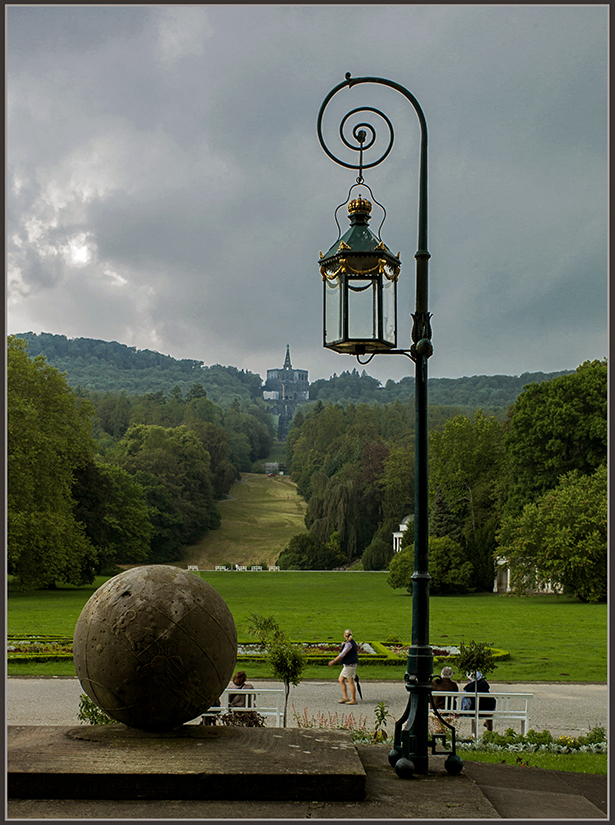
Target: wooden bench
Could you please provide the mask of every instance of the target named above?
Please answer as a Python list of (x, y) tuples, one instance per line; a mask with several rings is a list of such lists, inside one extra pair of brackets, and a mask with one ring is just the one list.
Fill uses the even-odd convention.
[[(478, 706), (472, 710), (461, 710), (462, 699), (469, 697), (474, 698), (475, 693), (465, 692), (432, 691), (432, 697), (445, 697), (445, 708), (438, 708), (439, 713), (444, 716), (451, 714), (459, 718), (467, 718), (475, 721), (475, 730), (478, 731), (478, 721), (487, 719), (520, 722), (522, 736), (526, 733), (529, 723), (529, 704), (533, 694), (527, 693), (494, 692), (484, 693), (478, 693)], [(487, 696), (493, 697), (496, 701), (496, 706), (494, 710), (479, 710), (480, 698)]]
[[(283, 713), (284, 689), (238, 688), (226, 688), (220, 698), (220, 705), (209, 708), (207, 712), (201, 715), (201, 719), (208, 718), (215, 719), (216, 715), (235, 711), (240, 712), (255, 711), (263, 717), (275, 719), (275, 727), (282, 727)], [(234, 694), (245, 695), (246, 699), (246, 706), (234, 707), (229, 706), (229, 696)]]

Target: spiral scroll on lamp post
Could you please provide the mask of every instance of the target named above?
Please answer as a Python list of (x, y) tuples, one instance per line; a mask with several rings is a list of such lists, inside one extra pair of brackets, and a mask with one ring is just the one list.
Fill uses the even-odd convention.
[[(354, 108), (343, 117), (339, 129), (339, 135), (344, 147), (358, 153), (358, 164), (339, 159), (326, 145), (322, 130), (323, 116), (330, 101), (340, 90), (367, 83), (387, 86), (402, 94), (412, 105), (418, 117), (420, 128), (418, 247), (416, 253), (416, 288), (411, 349), (396, 349), (396, 337), (377, 334), (360, 341), (349, 334), (350, 303), (354, 298), (352, 293), (368, 287), (353, 286), (352, 278), (374, 279), (374, 319), (382, 312), (378, 296), (384, 282), (376, 284), (375, 267), (369, 267), (370, 255), (383, 255), (378, 259), (380, 267), (391, 281), (396, 261), (384, 243), (367, 229), (365, 213), (359, 242), (351, 227), (341, 240), (339, 247), (333, 246), (320, 261), (327, 299), (327, 282), (335, 281), (342, 296), (341, 324), (337, 339), (327, 343), (327, 311), (325, 306), (325, 345), (339, 352), (348, 352), (357, 356), (380, 354), (404, 354), (415, 362), (415, 499), (414, 572), (412, 578), (412, 643), (409, 650), (404, 681), (409, 695), (406, 710), (395, 726), (394, 746), (388, 760), (399, 775), (406, 778), (415, 773), (427, 774), (429, 738), (428, 725), (433, 657), (429, 639), (428, 508), (427, 391), (427, 362), (432, 353), (430, 314), (428, 308), (427, 192), (427, 129), (425, 117), (416, 98), (404, 87), (390, 80), (374, 77), (352, 78), (348, 72), (344, 81), (331, 90), (322, 103), (317, 120), (318, 138), (325, 153), (338, 165), (359, 171), (356, 184), (364, 184), (363, 171), (381, 164), (391, 152), (395, 136), (391, 122), (384, 112), (370, 106)], [(364, 113), (376, 114), (388, 127), (388, 143), (378, 158), (367, 162), (365, 155), (376, 144), (376, 129), (368, 122), (357, 122), (352, 129), (352, 141), (346, 137), (349, 118)], [(356, 214), (369, 211), (360, 198), (349, 203), (349, 211)], [(447, 762), (449, 773), (458, 773), (460, 760), (453, 751)], [(363, 271), (351, 265), (349, 260), (363, 260)], [(371, 247), (365, 239), (369, 233), (373, 239)], [(398, 265), (394, 274), (396, 282)]]

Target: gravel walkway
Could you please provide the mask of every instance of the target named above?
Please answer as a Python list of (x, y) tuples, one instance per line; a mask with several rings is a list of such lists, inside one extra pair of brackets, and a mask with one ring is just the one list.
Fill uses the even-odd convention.
[[(565, 683), (503, 684), (493, 682), (492, 691), (507, 691), (533, 694), (530, 704), (529, 727), (538, 730), (548, 729), (553, 735), (578, 736), (597, 726), (608, 728), (608, 689), (606, 684), (573, 684)], [(289, 727), (297, 727), (293, 710), (300, 716), (306, 713), (309, 719), (323, 713), (327, 719), (337, 714), (337, 719), (352, 713), (355, 720), (366, 719), (368, 727), (372, 728), (375, 720), (374, 709), (379, 702), (386, 702), (393, 717), (400, 718), (406, 706), (408, 697), (403, 682), (372, 682), (361, 680), (364, 699), (351, 707), (337, 703), (342, 694), (337, 681), (306, 681), (290, 689), (287, 723)], [(6, 683), (6, 717), (8, 725), (78, 725), (79, 698), (83, 691), (78, 679), (57, 677), (44, 679), (9, 677)], [(278, 682), (261, 680), (250, 680), (255, 687), (284, 687)], [(495, 730), (503, 731), (510, 726), (519, 731), (518, 723), (501, 722), (494, 725)], [(392, 732), (392, 721), (386, 727)]]

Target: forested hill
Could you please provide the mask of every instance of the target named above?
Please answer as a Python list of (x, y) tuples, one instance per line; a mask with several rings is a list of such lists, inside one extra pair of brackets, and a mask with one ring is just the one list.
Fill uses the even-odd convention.
[(217, 404), (229, 404), (235, 399), (260, 399), (262, 381), (259, 375), (230, 366), (205, 366), (203, 361), (184, 359), (180, 360), (146, 349), (142, 350), (119, 343), (86, 338), (71, 339), (61, 335), (27, 332), (16, 335), (28, 342), (30, 357), (43, 354), (51, 365), (65, 373), (68, 384), (74, 388), (80, 387), (90, 392), (110, 392), (116, 394), (141, 395), (160, 392), (168, 395), (177, 385), (185, 395), (197, 382), (203, 386), (209, 399)]
[[(262, 376), (230, 366), (206, 366), (203, 361), (184, 359), (180, 360), (147, 349), (142, 350), (119, 343), (86, 338), (71, 339), (61, 335), (28, 332), (16, 335), (28, 342), (30, 356), (44, 354), (50, 364), (65, 373), (69, 384), (91, 392), (137, 395), (161, 392), (168, 394), (177, 386), (185, 395), (197, 382), (202, 384), (212, 402), (226, 406), (234, 399), (261, 399)], [(473, 376), (454, 379), (430, 378), (428, 382), (429, 405), (491, 410), (506, 410), (527, 384), (544, 382), (573, 371), (569, 370), (555, 373), (525, 373), (519, 376)], [(398, 400), (406, 404), (413, 395), (414, 377), (409, 375), (398, 382), (390, 380), (384, 385), (364, 371), (352, 370), (310, 383), (310, 402), (337, 403), (391, 403)]]
[[(527, 384), (540, 383), (574, 371), (525, 373), (519, 376), (496, 375), (488, 376), (472, 376), (453, 379), (445, 378), (428, 378), (428, 402), (430, 406), (451, 406), (487, 410), (508, 409)], [(385, 386), (365, 373), (354, 370), (310, 383), (310, 400), (326, 403), (391, 403), (397, 400), (407, 402), (414, 393), (414, 376), (407, 376), (397, 383), (389, 379)]]

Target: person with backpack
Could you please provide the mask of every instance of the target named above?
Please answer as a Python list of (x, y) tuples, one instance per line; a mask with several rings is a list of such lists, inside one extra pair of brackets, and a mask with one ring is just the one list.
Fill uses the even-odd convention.
[[(341, 686), (343, 698), (338, 702), (342, 704), (357, 704), (356, 697), (356, 685), (355, 680), (358, 661), (358, 645), (354, 640), (350, 629), (344, 630), (344, 642), (340, 654), (328, 662), (329, 667), (338, 662), (342, 662), (342, 669), (338, 679)], [(350, 689), (350, 698), (348, 697), (347, 682)]]

